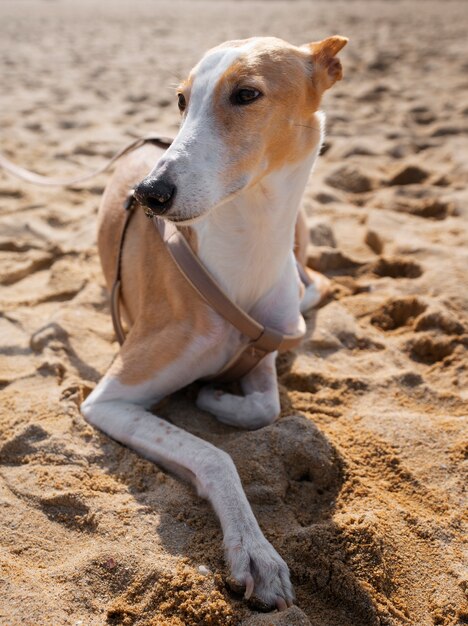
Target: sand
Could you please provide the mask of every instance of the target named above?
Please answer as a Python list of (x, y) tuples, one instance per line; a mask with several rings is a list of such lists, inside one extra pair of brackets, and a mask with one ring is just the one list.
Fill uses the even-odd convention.
[(465, 2), (389, 2), (358, 0), (351, 2), (118, 2), (3, 0), (0, 5), (1, 149), (17, 162), (49, 175), (72, 175), (97, 166), (130, 139), (152, 130), (175, 135), (178, 120), (173, 88), (207, 48), (226, 39), (272, 33), (299, 44), (338, 32), (352, 39), (342, 56), (346, 77), (323, 101), (328, 115), (328, 141), (303, 201), (311, 221), (310, 265), (332, 278), (332, 295), (322, 308), (308, 316), (308, 334), (302, 348), (278, 361), (283, 413), (278, 423), (257, 432), (240, 432), (195, 409), (196, 385), (175, 395), (159, 409), (163, 416), (231, 453), (262, 529), (290, 566), (298, 605), (285, 613), (262, 614), (227, 588), (219, 526), (209, 506), (188, 487), (85, 424), (77, 406), (103, 374), (117, 350), (95, 244), (95, 216), (106, 175), (74, 190), (38, 188), (0, 175), (1, 442), (0, 453), (0, 624), (5, 625), (181, 625), (450, 626), (466, 624), (466, 563), (462, 554), (467, 412), (468, 282), (468, 139), (468, 18)]

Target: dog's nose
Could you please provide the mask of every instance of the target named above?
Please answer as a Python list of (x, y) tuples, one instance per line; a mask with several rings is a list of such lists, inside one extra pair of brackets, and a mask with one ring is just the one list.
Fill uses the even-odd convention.
[(138, 184), (133, 192), (138, 202), (148, 207), (156, 214), (161, 215), (165, 213), (169, 210), (173, 203), (176, 192), (176, 186), (169, 179), (153, 178), (148, 177)]

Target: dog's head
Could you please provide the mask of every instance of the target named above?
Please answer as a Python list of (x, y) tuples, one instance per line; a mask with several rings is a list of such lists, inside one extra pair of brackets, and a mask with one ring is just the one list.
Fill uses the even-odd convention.
[(174, 221), (188, 222), (205, 214), (277, 169), (303, 160), (316, 148), (320, 138), (319, 122), (315, 114), (319, 107), (323, 92), (342, 78), (342, 66), (336, 55), (347, 44), (347, 38), (333, 35), (325, 40), (297, 47), (279, 39), (262, 37), (228, 42), (208, 51), (177, 90), (177, 99), (182, 118), (180, 130), (173, 143), (151, 172), (135, 189), (136, 198), (155, 212)]

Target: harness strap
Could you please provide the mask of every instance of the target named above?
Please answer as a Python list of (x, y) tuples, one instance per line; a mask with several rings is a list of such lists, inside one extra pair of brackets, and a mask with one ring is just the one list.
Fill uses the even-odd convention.
[(201, 297), (222, 317), (228, 321), (243, 334), (253, 341), (251, 345), (266, 352), (290, 350), (298, 345), (304, 334), (285, 335), (260, 324), (232, 301), (201, 262), (198, 256), (194, 253), (183, 235), (172, 222), (155, 217), (153, 221), (174, 261), (181, 272)]
[(304, 335), (304, 330), (292, 335), (285, 335), (273, 329), (260, 324), (234, 303), (219, 285), (194, 253), (185, 238), (173, 223), (153, 216), (153, 223), (160, 234), (175, 264), (192, 287), (205, 301), (212, 308), (240, 332), (251, 340), (247, 345), (242, 347), (217, 375), (213, 376), (209, 380), (220, 380), (227, 382), (240, 378), (249, 372), (262, 359), (269, 353), (276, 351), (285, 351), (293, 349), (299, 345)]
[[(276, 351), (288, 351), (298, 346), (304, 335), (304, 330), (292, 335), (285, 335), (271, 328), (263, 326), (234, 303), (218, 284), (193, 251), (185, 238), (173, 223), (153, 215), (152, 220), (156, 230), (161, 237), (174, 263), (193, 289), (206, 303), (240, 332), (251, 340), (241, 347), (221, 371), (205, 380), (229, 382), (239, 379), (248, 373), (269, 353)], [(111, 311), (114, 328), (119, 343), (123, 344), (125, 337), (120, 317), (121, 260), (125, 236), (135, 205), (134, 197), (130, 194), (124, 206), (127, 212), (121, 235), (114, 282), (111, 294)]]

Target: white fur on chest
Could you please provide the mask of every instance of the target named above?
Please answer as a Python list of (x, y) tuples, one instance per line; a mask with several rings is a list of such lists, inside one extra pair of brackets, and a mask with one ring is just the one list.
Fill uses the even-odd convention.
[[(232, 300), (247, 311), (259, 306), (263, 298), (273, 290), (285, 294), (291, 291), (280, 284), (284, 281), (295, 283), (296, 272), (292, 253), (294, 242), (294, 232), (299, 203), (317, 153), (315, 152), (301, 164), (290, 165), (272, 173), (252, 188), (245, 190), (236, 197), (210, 212), (206, 218), (192, 225), (197, 235), (198, 253), (202, 261)], [(298, 311), (298, 298), (291, 299), (291, 306)]]

